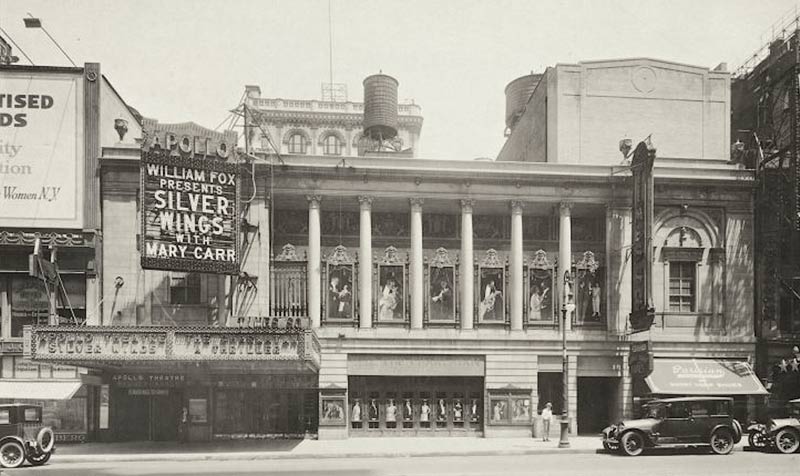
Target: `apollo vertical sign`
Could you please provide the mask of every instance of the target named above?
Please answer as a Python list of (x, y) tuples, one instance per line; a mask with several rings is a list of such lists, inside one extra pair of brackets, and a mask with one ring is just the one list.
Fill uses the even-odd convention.
[(193, 136), (153, 132), (145, 140), (141, 158), (142, 248), (141, 264), (143, 268), (195, 272), (207, 272), (225, 274), (237, 274), (239, 269), (238, 236), (239, 227), (238, 210), (239, 189), (238, 185), (237, 166), (230, 158), (233, 144)]
[(648, 138), (638, 144), (634, 152), (631, 167), (633, 176), (632, 211), (632, 251), (631, 255), (632, 283), (632, 311), (630, 315), (631, 332), (637, 332), (649, 330), (653, 322), (655, 312), (652, 297), (652, 259), (653, 251), (652, 236), (654, 197), (653, 166), (656, 150)]
[(83, 196), (82, 131), (80, 92), (81, 76), (76, 73), (39, 73), (4, 71), (0, 73), (0, 226), (35, 228), (83, 228)]

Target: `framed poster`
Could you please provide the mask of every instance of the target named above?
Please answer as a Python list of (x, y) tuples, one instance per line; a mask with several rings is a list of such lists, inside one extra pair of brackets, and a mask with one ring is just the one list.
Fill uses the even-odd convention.
[(479, 266), (478, 279), (478, 312), (479, 322), (486, 323), (504, 323), (506, 318), (505, 309), (505, 266), (499, 259), (496, 250), (491, 249), (486, 252), (486, 256)]
[(325, 397), (321, 399), (322, 414), (321, 415), (322, 419), (321, 423), (332, 424), (344, 424), (345, 420), (344, 397)]
[(575, 265), (575, 279), (574, 288), (576, 308), (573, 320), (576, 325), (603, 325), (605, 321), (604, 316), (605, 295), (604, 290), (605, 282), (602, 270), (596, 260), (593, 252), (585, 251), (581, 260)]
[(189, 399), (189, 405), (188, 409), (189, 413), (189, 421), (192, 423), (208, 423), (207, 401), (204, 397), (200, 399)]
[(354, 261), (348, 253), (346, 248), (340, 245), (336, 247), (328, 257), (326, 269), (327, 289), (325, 304), (325, 315), (328, 320), (344, 320), (353, 321), (355, 314), (354, 306), (355, 286), (354, 280), (355, 272)]
[(533, 259), (529, 264), (528, 269), (527, 292), (527, 304), (526, 309), (528, 322), (534, 324), (545, 324), (554, 322), (554, 287), (553, 268), (546, 256), (546, 252), (542, 250), (538, 250), (535, 254)]
[(428, 275), (428, 297), (427, 301), (429, 321), (434, 322), (455, 322), (455, 303), (456, 299), (455, 282), (455, 263), (450, 259), (448, 251), (444, 248), (438, 248), (429, 264)]
[(383, 258), (378, 264), (377, 271), (378, 277), (377, 282), (378, 286), (377, 295), (377, 314), (379, 322), (401, 322), (405, 320), (406, 312), (406, 290), (405, 285), (406, 281), (405, 274), (406, 269), (405, 264), (401, 262), (397, 256), (397, 249), (392, 246), (385, 249)]

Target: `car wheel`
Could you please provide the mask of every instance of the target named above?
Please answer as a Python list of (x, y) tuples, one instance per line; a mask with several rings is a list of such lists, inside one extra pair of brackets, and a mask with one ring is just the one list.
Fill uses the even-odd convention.
[(43, 427), (38, 433), (36, 439), (38, 443), (40, 450), (44, 453), (49, 453), (53, 448), (55, 442), (54, 431), (49, 427)]
[(797, 432), (791, 429), (785, 428), (778, 432), (775, 438), (775, 447), (782, 453), (787, 454), (794, 453), (800, 446), (800, 438)]
[(715, 431), (711, 436), (710, 441), (711, 449), (715, 454), (724, 455), (731, 453), (734, 446), (734, 440), (732, 432), (727, 429), (723, 428)]
[(21, 466), (25, 460), (25, 454), (23, 446), (18, 441), (8, 441), (0, 446), (0, 466), (7, 468), (17, 468)]
[(639, 456), (644, 450), (644, 439), (642, 435), (634, 431), (624, 434), (621, 440), (621, 447), (626, 455), (631, 456)]
[(751, 448), (759, 449), (763, 449), (767, 447), (767, 442), (766, 438), (764, 434), (760, 432), (752, 432), (748, 434), (748, 443)]
[(619, 444), (606, 442), (605, 441), (602, 443), (605, 450), (613, 452), (618, 451), (620, 447)]
[(52, 453), (44, 453), (36, 455), (32, 454), (28, 455), (27, 459), (31, 464), (35, 466), (39, 466), (43, 465), (49, 461)]

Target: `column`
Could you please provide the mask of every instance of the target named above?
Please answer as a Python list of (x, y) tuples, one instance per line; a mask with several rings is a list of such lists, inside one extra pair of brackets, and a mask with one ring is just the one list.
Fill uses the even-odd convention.
[(630, 207), (608, 206), (606, 210), (606, 242), (605, 247), (608, 266), (606, 274), (607, 278), (606, 297), (608, 303), (607, 310), (608, 315), (607, 322), (608, 330), (618, 334), (624, 334), (631, 309), (631, 272), (630, 247), (632, 242), (631, 227), (632, 211)]
[(474, 267), (473, 258), (474, 254), (473, 249), (473, 236), (472, 219), (475, 200), (471, 199), (464, 199), (460, 201), (462, 214), (461, 229), (460, 278), (460, 313), (461, 329), (469, 330), (473, 328), (474, 316), (474, 280), (473, 271)]
[(513, 199), (510, 203), (511, 213), (511, 238), (510, 271), (510, 282), (511, 286), (510, 293), (510, 318), (512, 330), (522, 330), (523, 326), (523, 306), (525, 301), (523, 288), (523, 235), (522, 212), (524, 203)]
[(258, 229), (258, 240), (257, 297), (256, 308), (259, 316), (271, 316), (270, 301), (270, 286), (269, 286), (271, 274), (270, 270), (271, 266), (270, 260), (271, 256), (270, 214), (271, 198), (266, 191), (260, 201), (256, 200), (252, 206), (257, 208), (256, 214)]
[(425, 199), (419, 198), (412, 198), (409, 200), (411, 205), (410, 228), (411, 239), (410, 262), (411, 306), (411, 315), (410, 324), (412, 329), (421, 329), (423, 322), (423, 286), (424, 282), (423, 263), (422, 214), (422, 205)]
[(309, 316), (312, 327), (319, 327), (321, 315), (321, 264), (320, 209), (321, 196), (317, 195), (310, 195), (306, 197), (309, 203), (308, 229), (307, 278), (308, 308)]
[[(556, 277), (558, 293), (558, 305), (557, 312), (560, 314), (564, 295), (564, 281), (565, 271), (571, 271), (571, 256), (572, 252), (571, 247), (571, 204), (567, 202), (561, 202), (559, 205), (559, 249), (558, 274)], [(571, 313), (568, 313), (566, 320), (564, 324), (568, 331), (571, 327)], [(559, 318), (563, 317), (559, 315)]]
[(372, 257), (371, 224), (371, 207), (373, 198), (368, 196), (359, 196), (358, 199), (360, 206), (360, 237), (359, 260), (359, 274), (358, 278), (359, 286), (359, 294), (360, 328), (370, 328), (372, 325)]

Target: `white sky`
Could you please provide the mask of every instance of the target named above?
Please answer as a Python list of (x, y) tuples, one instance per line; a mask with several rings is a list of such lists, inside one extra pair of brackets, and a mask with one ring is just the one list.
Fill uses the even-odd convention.
[[(796, 0), (672, 0), (656, 1), (438, 0), (332, 0), (334, 81), (347, 84), (350, 100), (362, 100), (362, 78), (382, 70), (400, 80), (400, 100), (414, 99), (423, 109), (422, 154), (425, 158), (460, 159), (496, 156), (504, 140), (504, 86), (514, 78), (558, 63), (645, 56), (712, 68), (725, 61), (732, 70), (763, 44), (772, 24), (798, 6)], [(102, 70), (126, 101), (147, 116), (166, 122), (193, 121), (214, 129), (240, 99), (245, 84), (260, 85), (263, 97), (320, 98), (320, 84), (329, 80), (328, 0), (116, 0), (0, 0), (0, 24), (37, 64), (69, 65), (41, 30), (23, 28), (22, 17), (31, 12), (77, 63), (100, 62)]]

